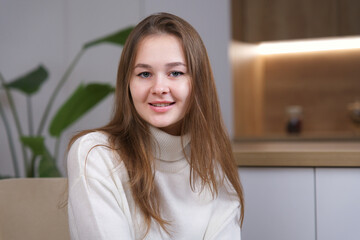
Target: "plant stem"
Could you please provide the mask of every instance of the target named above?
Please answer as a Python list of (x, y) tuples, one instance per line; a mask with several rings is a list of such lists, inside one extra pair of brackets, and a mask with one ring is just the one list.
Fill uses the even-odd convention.
[(30, 136), (33, 136), (34, 133), (33, 128), (33, 120), (32, 109), (31, 98), (28, 94), (27, 97), (27, 106), (28, 118), (28, 122), (29, 132)]
[(54, 159), (56, 163), (58, 162), (58, 158), (59, 152), (60, 142), (61, 136), (60, 136), (56, 138), (55, 143), (54, 158)]
[(0, 103), (0, 114), (4, 123), (10, 148), (10, 150), (12, 158), (15, 175), (17, 178), (20, 177), (19, 167), (18, 166), (18, 162), (16, 154), (14, 147), (14, 142), (13, 142), (11, 130), (9, 125), (4, 111), (2, 107), (1, 100)]
[(38, 156), (34, 155), (33, 155), (31, 160), (30, 162), (30, 166), (27, 171), (27, 177), (31, 178), (35, 177), (35, 169), (36, 157)]
[(40, 136), (45, 126), (45, 123), (50, 112), (50, 111), (55, 99), (59, 92), (62, 87), (68, 79), (69, 76), (78, 62), (85, 50), (86, 49), (82, 48), (75, 57), (67, 69), (63, 76), (54, 90), (48, 103), (45, 110), (38, 128), (37, 135)]
[[(19, 119), (14, 102), (11, 94), (5, 84), (6, 84), (4, 79), (1, 73), (0, 74), (0, 80), (3, 86), (9, 102), (10, 106), (15, 122), (16, 127), (18, 132), (19, 138), (22, 136), (23, 136), (23, 134)], [(24, 164), (25, 169), (28, 169), (28, 159), (26, 150), (23, 144), (21, 144), (22, 151)]]

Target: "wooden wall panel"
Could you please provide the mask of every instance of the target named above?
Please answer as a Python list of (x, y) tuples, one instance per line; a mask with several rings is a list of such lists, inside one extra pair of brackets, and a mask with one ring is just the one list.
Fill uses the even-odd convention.
[(256, 45), (236, 43), (232, 43), (230, 50), (231, 56), (231, 62), (233, 78), (234, 116), (234, 136), (250, 137), (255, 136), (262, 136), (263, 132), (263, 85), (263, 81), (262, 77), (263, 71), (262, 59), (257, 56)]
[(294, 39), (314, 38), (334, 36), (344, 36), (360, 34), (360, 0), (354, 0), (271, 0), (232, 0), (232, 31), (234, 40), (249, 42), (256, 42), (277, 40)]
[(354, 130), (354, 126), (350, 119), (347, 109), (348, 103), (360, 98), (360, 50), (339, 51), (295, 54), (270, 55), (265, 57), (264, 62), (264, 82), (265, 86), (264, 111), (264, 134), (284, 133), (287, 116), (285, 112), (285, 108), (290, 105), (301, 105), (303, 108), (304, 116), (303, 127), (304, 133), (326, 133), (330, 134), (343, 133), (350, 133)]
[(274, 0), (270, 1), (266, 0), (233, 0), (233, 8), (238, 8), (237, 10), (232, 9), (233, 19), (233, 34), (234, 39), (249, 42), (255, 42), (275, 40), (293, 39), (312, 38), (316, 37), (333, 36), (337, 35), (337, 7), (336, 0)]
[(338, 31), (339, 35), (358, 35), (360, 32), (360, 1), (356, 0), (338, 0)]

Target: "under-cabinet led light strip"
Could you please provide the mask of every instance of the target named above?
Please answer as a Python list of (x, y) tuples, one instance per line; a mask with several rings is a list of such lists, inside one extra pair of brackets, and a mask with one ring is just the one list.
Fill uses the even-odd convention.
[(285, 41), (269, 42), (259, 43), (259, 53), (263, 55), (277, 54), (292, 53), (311, 52), (320, 51), (343, 50), (350, 49), (360, 49), (360, 37), (359, 36), (355, 37), (348, 37), (323, 39), (307, 40), (298, 41), (298, 40)]

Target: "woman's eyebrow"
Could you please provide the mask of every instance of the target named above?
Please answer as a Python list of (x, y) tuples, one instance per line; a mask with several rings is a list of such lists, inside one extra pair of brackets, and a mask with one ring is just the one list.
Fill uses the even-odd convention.
[[(169, 67), (183, 66), (186, 67), (186, 66), (187, 65), (182, 62), (172, 62), (168, 63), (164, 66)], [(137, 68), (141, 68), (152, 69), (151, 65), (142, 63), (139, 63), (135, 65), (134, 69)]]
[(139, 64), (136, 64), (134, 68), (142, 68), (151, 69), (152, 67), (150, 65), (141, 63), (137, 63)]
[(182, 66), (187, 67), (185, 66), (187, 65), (182, 62), (170, 62), (172, 63), (167, 63), (166, 66), (169, 67)]

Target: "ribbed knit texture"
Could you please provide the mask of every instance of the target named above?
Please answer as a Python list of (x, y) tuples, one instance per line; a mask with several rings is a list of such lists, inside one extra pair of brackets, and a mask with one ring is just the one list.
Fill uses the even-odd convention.
[(187, 160), (184, 154), (184, 152), (189, 159), (190, 155), (190, 135), (184, 135), (183, 137), (179, 136), (174, 136), (167, 133), (156, 128), (150, 126), (151, 133), (154, 138), (155, 142), (155, 146), (153, 146), (153, 153), (156, 160), (156, 169), (160, 171), (171, 172), (175, 172), (180, 170), (184, 168), (187, 164)]

